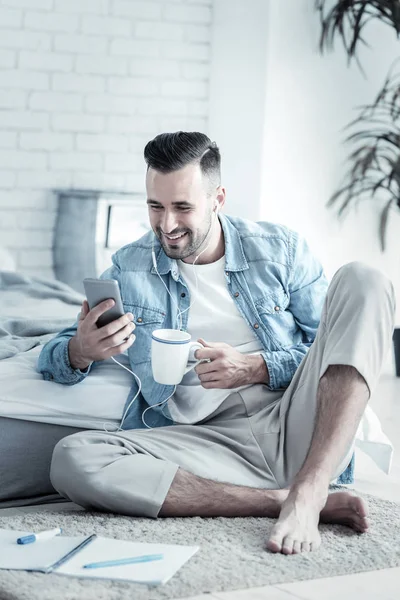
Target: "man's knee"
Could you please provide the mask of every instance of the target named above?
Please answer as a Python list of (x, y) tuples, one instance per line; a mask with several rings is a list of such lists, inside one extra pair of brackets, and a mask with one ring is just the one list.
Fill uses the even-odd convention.
[(50, 479), (53, 486), (61, 495), (71, 499), (71, 494), (75, 490), (80, 487), (82, 476), (87, 481), (88, 474), (87, 471), (88, 466), (85, 460), (83, 460), (84, 448), (86, 444), (86, 432), (81, 432), (64, 438), (58, 442), (54, 449), (50, 469)]
[(383, 273), (379, 270), (359, 261), (353, 261), (339, 268), (332, 281), (333, 284), (344, 283), (351, 292), (351, 296), (360, 298), (360, 299), (375, 295), (384, 296), (388, 299), (394, 312), (395, 308), (395, 294), (393, 285), (390, 279)]
[(346, 264), (339, 268), (335, 274), (335, 278), (344, 279), (351, 282), (353, 288), (358, 290), (363, 289), (369, 290), (374, 289), (378, 290), (383, 289), (388, 290), (393, 293), (394, 291), (393, 285), (389, 278), (381, 271), (359, 261), (354, 261)]
[(171, 471), (170, 463), (166, 463), (144, 453), (137, 452), (125, 444), (123, 438), (98, 431), (79, 432), (63, 439), (55, 447), (51, 464), (50, 477), (53, 486), (60, 494), (85, 508), (108, 511), (142, 517), (157, 517), (160, 507), (157, 500), (153, 498), (151, 490), (160, 487), (161, 476), (166, 464)]
[(61, 495), (87, 508), (106, 508), (101, 504), (104, 475), (104, 468), (128, 453), (121, 442), (116, 438), (109, 439), (104, 433), (95, 430), (80, 432), (64, 438), (58, 442), (54, 449), (50, 470), (50, 479), (53, 486)]

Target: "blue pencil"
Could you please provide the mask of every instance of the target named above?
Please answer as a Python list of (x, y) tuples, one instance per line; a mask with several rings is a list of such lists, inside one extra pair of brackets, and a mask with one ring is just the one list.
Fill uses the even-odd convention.
[(161, 560), (164, 558), (164, 554), (156, 554), (152, 555), (145, 555), (134, 557), (119, 559), (108, 561), (90, 563), (82, 566), (88, 569), (97, 568), (110, 567), (131, 564), (135, 564), (144, 563)]

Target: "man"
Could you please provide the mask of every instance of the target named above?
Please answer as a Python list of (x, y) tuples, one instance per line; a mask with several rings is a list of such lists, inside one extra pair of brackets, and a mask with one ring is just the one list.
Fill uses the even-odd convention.
[[(83, 506), (138, 516), (258, 516), (279, 517), (266, 546), (272, 551), (290, 554), (315, 550), (320, 544), (318, 521), (346, 524), (361, 533), (368, 530), (367, 508), (363, 500), (344, 491), (328, 495), (329, 484), (345, 470), (352, 457), (356, 430), (376, 381), (392, 335), (395, 302), (391, 284), (382, 274), (360, 263), (351, 263), (339, 269), (328, 289), (321, 266), (298, 235), (279, 224), (255, 223), (219, 214), (225, 202), (225, 190), (220, 181), (220, 151), (204, 134), (179, 132), (159, 135), (145, 147), (147, 201), (152, 232), (118, 251), (113, 258), (113, 266), (101, 277), (118, 279), (126, 314), (103, 328), (96, 327), (97, 318), (113, 304), (105, 301), (90, 311), (85, 300), (78, 324), (62, 332), (43, 348), (38, 366), (45, 378), (68, 384), (78, 383), (90, 374), (91, 364), (127, 351), (132, 369), (142, 382), (141, 394), (130, 407), (121, 432), (83, 431), (60, 441), (53, 452), (51, 482), (60, 493)], [(152, 378), (150, 356), (152, 330), (181, 327), (204, 345), (194, 358), (207, 360), (188, 373), (177, 387), (158, 385)], [(133, 385), (128, 407), (137, 388)]]

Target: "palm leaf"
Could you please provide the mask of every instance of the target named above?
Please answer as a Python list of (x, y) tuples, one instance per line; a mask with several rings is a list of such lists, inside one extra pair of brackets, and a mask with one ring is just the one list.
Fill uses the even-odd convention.
[(336, 36), (340, 38), (347, 54), (349, 62), (354, 58), (358, 63), (357, 51), (360, 44), (366, 43), (363, 37), (363, 30), (373, 20), (379, 20), (393, 28), (398, 37), (400, 33), (400, 9), (399, 0), (339, 0), (332, 6), (331, 0), (315, 0), (315, 8), (320, 17), (321, 31), (319, 45), (321, 53), (327, 50), (332, 50)]
[(391, 198), (387, 203), (381, 212), (379, 228), (379, 237), (381, 245), (381, 250), (385, 252), (386, 234), (387, 226), (389, 211), (393, 202)]
[[(391, 207), (396, 206), (400, 209), (400, 72), (398, 59), (393, 64), (380, 90), (372, 103), (357, 108), (358, 114), (344, 129), (347, 135), (345, 142), (353, 147), (348, 157), (349, 165), (342, 184), (329, 198), (327, 205), (331, 207), (336, 206), (339, 218), (343, 217), (352, 207), (356, 207), (365, 199), (372, 199), (376, 202), (384, 202), (379, 221), (379, 238), (382, 251), (385, 251), (387, 225)], [(365, 33), (372, 21), (377, 20), (390, 26), (395, 32), (396, 36), (400, 37), (400, 0), (335, 0), (315, 0), (315, 7), (319, 14), (321, 29), (319, 44), (321, 53), (333, 49), (337, 37), (343, 45), (349, 62), (353, 59), (359, 64), (358, 51), (360, 45), (367, 45)]]

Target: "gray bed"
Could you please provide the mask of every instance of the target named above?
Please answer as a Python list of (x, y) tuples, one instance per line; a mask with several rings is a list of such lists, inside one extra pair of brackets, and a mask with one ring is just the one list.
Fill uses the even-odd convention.
[[(0, 271), (0, 359), (9, 359), (44, 343), (64, 327), (71, 324), (76, 318), (82, 300), (82, 296), (61, 282), (37, 278), (30, 278), (11, 271)], [(57, 494), (50, 483), (49, 472), (52, 453), (55, 444), (64, 437), (81, 429), (66, 426), (5, 417), (3, 412), (0, 416), (0, 508), (48, 502), (60, 501), (61, 497)], [(5, 387), (4, 373), (0, 389)]]
[(62, 500), (50, 484), (49, 473), (53, 449), (57, 442), (70, 434), (87, 429), (97, 429), (118, 427), (132, 382), (132, 375), (110, 360), (93, 365), (90, 377), (76, 386), (67, 386), (44, 380), (35, 368), (42, 345), (61, 330), (75, 322), (84, 297), (67, 285), (55, 280), (25, 276), (19, 273), (0, 270), (0, 508), (20, 506)]
[(61, 501), (65, 501), (52, 487), (49, 476), (50, 465), (53, 450), (58, 441), (66, 436), (82, 430), (77, 428), (10, 418), (0, 417), (0, 508), (6, 508)]

